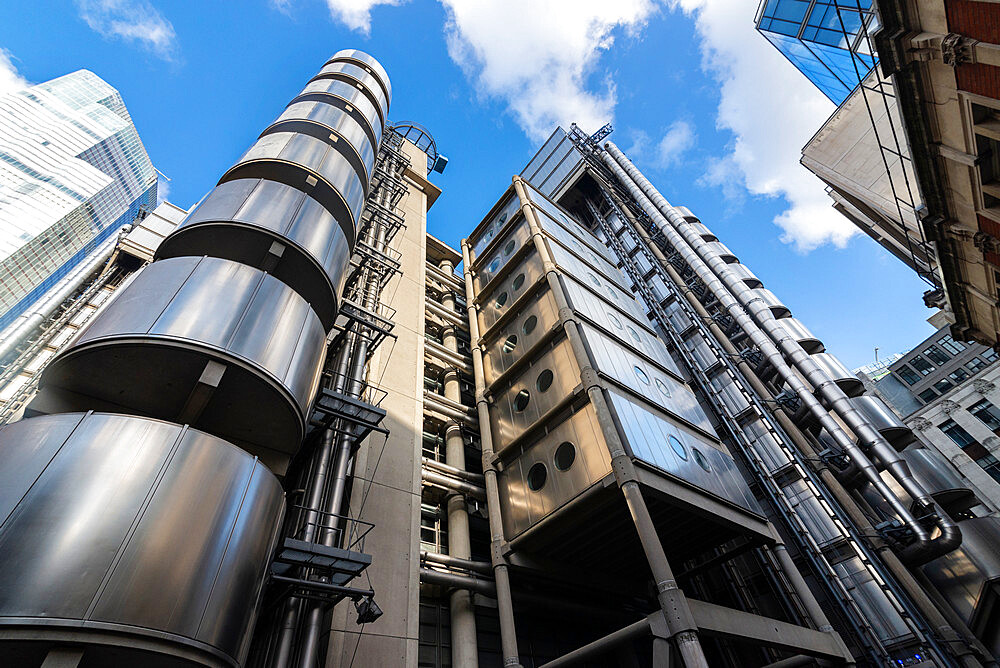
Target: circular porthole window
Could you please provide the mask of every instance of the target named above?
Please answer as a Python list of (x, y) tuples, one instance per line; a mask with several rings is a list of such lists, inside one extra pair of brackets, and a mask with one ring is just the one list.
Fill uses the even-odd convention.
[(496, 258), (488, 265), (487, 270), (489, 273), (493, 273), (497, 271), (501, 264), (501, 258)]
[(518, 342), (518, 339), (516, 335), (510, 335), (506, 340), (503, 345), (502, 349), (504, 353), (511, 353), (515, 349)]
[(641, 339), (637, 331), (632, 327), (628, 325), (628, 331), (631, 336), (637, 343), (641, 343)]
[(703, 470), (707, 472), (711, 472), (711, 465), (707, 459), (699, 449), (693, 448), (693, 455), (696, 462)]
[(675, 436), (671, 435), (668, 439), (670, 445), (675, 454), (683, 460), (688, 460), (688, 454), (686, 448)]
[(618, 301), (618, 296), (616, 291), (613, 287), (609, 286), (608, 285), (608, 290), (607, 290), (609, 294), (614, 301)]
[(666, 384), (660, 379), (656, 378), (654, 381), (657, 388), (667, 399), (672, 397), (670, 390)]
[(610, 313), (607, 313), (608, 317), (611, 322), (618, 330), (623, 328), (622, 324), (618, 318), (614, 314)]
[(497, 298), (495, 303), (495, 307), (499, 309), (503, 307), (507, 303), (508, 297), (508, 293), (504, 290)]
[(523, 412), (528, 405), (530, 397), (528, 390), (522, 390), (514, 397), (513, 406), (515, 412)]
[(511, 255), (514, 251), (516, 247), (516, 240), (512, 239), (504, 246), (503, 252), (505, 256)]
[(568, 225), (571, 224), (567, 217), (561, 213), (558, 214), (562, 221)]
[(650, 383), (650, 379), (644, 370), (637, 366), (634, 366), (634, 373), (639, 379), (642, 383), (647, 385)]
[(561, 471), (565, 471), (569, 469), (575, 461), (576, 453), (575, 446), (569, 442), (562, 442), (557, 448), (554, 454), (554, 464), (557, 470)]
[(587, 272), (588, 277), (595, 286), (600, 287), (602, 285), (600, 281), (593, 273)]
[(523, 334), (527, 335), (531, 333), (535, 328), (537, 324), (537, 316), (531, 315), (525, 320), (523, 324), (522, 329)]
[(545, 368), (538, 376), (536, 380), (536, 389), (540, 392), (545, 392), (551, 385), (553, 381), (553, 374), (551, 370)]
[(508, 213), (507, 212), (503, 212), (500, 216), (498, 222), (501, 225), (506, 221), (508, 217)]
[(530, 490), (535, 491), (541, 490), (545, 485), (547, 478), (547, 471), (545, 465), (539, 462), (530, 467), (527, 476), (527, 483)]
[(525, 279), (525, 275), (523, 273), (519, 273), (515, 278), (512, 283), (512, 288), (515, 290), (519, 290), (524, 283)]

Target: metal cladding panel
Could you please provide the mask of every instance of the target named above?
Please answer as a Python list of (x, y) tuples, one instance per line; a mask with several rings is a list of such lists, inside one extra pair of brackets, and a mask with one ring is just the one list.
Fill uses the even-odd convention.
[(588, 271), (584, 273), (563, 272), (562, 283), (571, 305), (574, 309), (599, 321), (601, 313), (607, 312), (609, 306), (625, 315), (629, 316), (635, 323), (641, 323), (643, 327), (648, 327), (646, 316), (642, 308), (629, 292), (622, 290), (615, 285), (599, 278), (592, 272)]
[(885, 643), (903, 639), (910, 635), (907, 626), (858, 556), (852, 558), (833, 564), (834, 570), (864, 614), (864, 618), (872, 625), (880, 639)]
[[(700, 222), (689, 222), (689, 226), (697, 232), (704, 241), (718, 241), (718, 237), (707, 228), (704, 224)], [(676, 210), (682, 207), (675, 207)]]
[(269, 273), (290, 287), (309, 302), (327, 330), (334, 322), (350, 256), (350, 246), (340, 224), (324, 207), (300, 190), (284, 184), (262, 179), (239, 179), (219, 185), (211, 191), (163, 243), (158, 252), (158, 258), (210, 255), (261, 268), (269, 261), (271, 244), (276, 241), (285, 246)]
[(966, 493), (972, 493), (952, 465), (940, 452), (923, 447), (911, 447), (900, 452), (901, 458), (906, 461), (913, 475), (932, 496), (957, 492)]
[(382, 119), (386, 118), (388, 111), (388, 99), (382, 85), (377, 76), (354, 63), (342, 62), (332, 62), (325, 65), (315, 77), (322, 78), (342, 76), (354, 79), (366, 88), (377, 101), (382, 113)]
[(573, 235), (560, 226), (550, 222), (548, 228), (544, 230), (546, 235), (555, 240), (563, 246), (571, 250), (573, 254), (596, 269), (602, 274), (613, 278), (617, 281), (619, 276), (624, 283), (625, 279), (616, 265), (608, 261), (604, 257), (599, 255)]
[(736, 387), (734, 382), (728, 374), (724, 373), (719, 373), (711, 378), (709, 382), (715, 391), (717, 396), (726, 407), (732, 416), (738, 415), (748, 408), (750, 404), (743, 393)]
[(718, 364), (719, 360), (708, 345), (704, 337), (698, 332), (694, 332), (683, 341), (683, 344), (693, 356), (702, 369), (708, 369)]
[(496, 450), (500, 451), (538, 422), (540, 418), (569, 396), (580, 383), (580, 369), (568, 340), (564, 338), (553, 343), (526, 366), (522, 368), (506, 387), (495, 392), (491, 411), (491, 417)]
[(209, 360), (216, 360), (227, 368), (194, 425), (219, 436), (284, 452), (294, 452), (301, 438), (304, 418), (318, 384), (325, 348), (325, 330), (309, 304), (280, 280), (246, 265), (211, 257), (166, 259), (148, 265), (95, 316), (74, 342), (60, 353), (45, 370), (40, 386), (71, 393), (70, 411), (111, 405), (160, 419), (179, 419)]
[(485, 223), (474, 239), (470, 239), (471, 244), (470, 251), (470, 261), (475, 264), (479, 257), (496, 236), (504, 227), (520, 211), (521, 202), (511, 188), (503, 199), (503, 204), (489, 216), (489, 222)]
[(916, 436), (896, 415), (888, 405), (878, 397), (870, 395), (863, 395), (850, 399), (852, 403), (861, 410), (875, 429), (896, 449), (901, 449), (916, 440)]
[(847, 396), (857, 396), (864, 392), (864, 384), (833, 355), (829, 353), (823, 352), (810, 355), (810, 359), (822, 369), (830, 379), (834, 381)]
[(617, 265), (618, 260), (613, 251), (603, 244), (589, 231), (565, 211), (541, 195), (529, 185), (527, 190), (529, 197), (537, 212), (541, 213), (539, 220), (541, 227), (547, 232), (552, 231), (554, 237), (556, 229), (567, 232), (585, 244), (589, 250), (595, 252), (611, 265)]
[(952, 608), (967, 622), (971, 622), (977, 615), (977, 608), (989, 598), (985, 587), (986, 583), (1000, 579), (1000, 518), (988, 516), (964, 520), (959, 523), (963, 538), (961, 547), (923, 566), (924, 573), (948, 601)]
[(516, 315), (500, 330), (495, 334), (495, 338), (487, 345), (484, 355), (484, 372), (487, 385), (492, 384), (498, 376), (511, 367), (528, 350), (546, 336), (559, 321), (557, 305), (550, 291), (544, 290), (519, 309)]
[(674, 300), (667, 304), (665, 308), (666, 314), (669, 321), (675, 332), (682, 333), (694, 325), (678, 300)]
[(363, 51), (352, 49), (345, 49), (338, 52), (331, 57), (330, 62), (344, 59), (349, 59), (361, 62), (371, 68), (373, 72), (384, 85), (385, 90), (391, 103), (391, 82), (385, 69), (377, 59)]
[(722, 260), (728, 264), (738, 263), (739, 261), (736, 255), (726, 246), (720, 242), (716, 241), (712, 242), (707, 242), (706, 245), (710, 251), (719, 256)]
[(802, 347), (807, 353), (812, 354), (820, 353), (824, 351), (824, 344), (808, 330), (798, 319), (792, 317), (782, 318), (780, 324)]
[(752, 290), (754, 297), (762, 302), (771, 312), (775, 318), (780, 319), (790, 316), (791, 312), (789, 308), (782, 303), (773, 292), (765, 288), (757, 288)]
[(689, 387), (664, 371), (661, 367), (646, 361), (615, 339), (583, 323), (580, 328), (590, 352), (596, 369), (652, 403), (711, 434), (715, 432), (707, 416)]
[(667, 351), (663, 343), (649, 330), (627, 317), (621, 308), (616, 308), (602, 299), (597, 298), (583, 286), (564, 274), (561, 280), (570, 304), (573, 309), (599, 325), (612, 335), (651, 358), (665, 368), (682, 377), (681, 371)]
[(272, 125), (280, 123), (301, 120), (311, 121), (322, 125), (329, 129), (334, 131), (351, 144), (361, 160), (365, 168), (365, 177), (370, 178), (374, 168), (376, 151), (364, 127), (351, 115), (339, 108), (325, 103), (313, 101), (304, 101), (291, 103)]
[(710, 492), (743, 508), (760, 513), (759, 508), (748, 486), (737, 470), (730, 455), (711, 442), (708, 438), (681, 424), (676, 424), (638, 404), (616, 391), (609, 391), (608, 395), (630, 450), (634, 457), (701, 489)]
[[(278, 132), (260, 137), (255, 143), (228, 172), (224, 180), (234, 180), (241, 177), (244, 165), (256, 161), (275, 162), (281, 164), (288, 163), (302, 167), (325, 180), (342, 198), (352, 218), (350, 224), (355, 231), (365, 199), (365, 187), (361, 178), (348, 161), (339, 151), (320, 139), (299, 133)], [(307, 187), (303, 179), (302, 188)], [(256, 175), (270, 178), (264, 174)]]
[(742, 425), (742, 430), (751, 442), (754, 450), (763, 462), (765, 469), (769, 472), (773, 472), (788, 465), (791, 461), (786, 453), (760, 420), (756, 420)]
[(309, 82), (296, 97), (296, 101), (303, 96), (330, 95), (341, 99), (359, 112), (362, 117), (366, 119), (376, 143), (381, 140), (383, 129), (383, 123), (374, 103), (358, 88), (343, 81), (331, 79), (322, 79)]
[(73, 413), (31, 418), (0, 430), (0, 451), (29, 465), (4, 474), (5, 484), (0, 487), (0, 506), (5, 512), (0, 530), (0, 627), (9, 626), (8, 634), (29, 633), (32, 626), (56, 627), (64, 625), (84, 634), (94, 623), (103, 623), (126, 635), (145, 636), (162, 633), (180, 649), (193, 644), (214, 648), (238, 663), (243, 660), (285, 503), (279, 482), (256, 459), (220, 439), (178, 425), (123, 415)]
[[(613, 285), (631, 298), (631, 289), (622, 272), (609, 263), (601, 262), (594, 265), (579, 259), (569, 251), (558, 245), (549, 243), (549, 248), (554, 262), (566, 272), (575, 277), (587, 276), (589, 280), (603, 290), (605, 285)], [(594, 275), (599, 274), (600, 278)]]
[(736, 262), (729, 267), (730, 271), (734, 274), (746, 284), (746, 286), (752, 289), (761, 288), (763, 285), (762, 281), (751, 271), (744, 265)]
[(485, 335), (488, 331), (511, 307), (514, 302), (530, 288), (533, 284), (544, 276), (544, 270), (540, 257), (533, 252), (526, 256), (504, 277), (490, 285), (489, 289), (479, 294), (484, 297), (479, 305), (479, 312), (480, 330)]
[[(505, 464), (498, 478), (499, 492), (506, 539), (511, 540), (555, 510), (570, 502), (581, 493), (611, 473), (610, 455), (592, 406), (588, 403), (563, 421), (548, 428), (545, 435), (532, 443), (523, 446), (515, 457)], [(572, 446), (574, 456), (569, 467), (557, 466), (556, 452), (564, 442)], [(536, 490), (529, 486), (529, 471), (539, 465), (545, 469), (544, 483)]]
[(819, 499), (803, 480), (800, 479), (782, 487), (783, 492), (818, 545), (824, 545), (841, 538), (843, 534), (824, 509)]
[(522, 218), (514, 226), (506, 230), (493, 249), (484, 255), (481, 263), (475, 263), (476, 285), (480, 290), (498, 275), (503, 272), (504, 268), (516, 252), (527, 244), (531, 244), (531, 233), (527, 221)]

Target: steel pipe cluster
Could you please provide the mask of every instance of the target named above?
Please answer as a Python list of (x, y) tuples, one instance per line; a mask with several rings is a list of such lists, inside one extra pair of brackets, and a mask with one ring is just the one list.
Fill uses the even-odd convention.
[[(736, 256), (722, 255), (704, 239), (704, 230), (691, 224), (698, 220), (673, 208), (617, 147), (609, 141), (600, 156), (607, 166), (728, 313), (762, 353), (767, 361), (836, 443), (912, 534), (912, 542), (899, 550), (900, 558), (912, 565), (922, 564), (954, 549), (961, 543), (959, 529), (934, 505), (932, 499), (911, 474), (907, 465), (872, 423), (869, 418), (844, 392), (833, 377), (802, 347), (800, 332), (787, 330), (774, 312), (775, 306), (766, 294), (749, 286), (743, 273), (731, 270)], [(896, 495), (880, 476), (876, 463), (893, 477), (912, 499), (912, 509)], [(920, 514), (936, 512), (934, 520), (941, 534), (935, 538), (914, 511)], [(830, 412), (843, 420), (859, 439), (857, 444)]]
[[(23, 466), (5, 467), (10, 484), (0, 486), (0, 506), (11, 516), (45, 513), (55, 494), (66, 509), (67, 522), (35, 524), (52, 529), (40, 537), (22, 522), (0, 523), (0, 544), (19, 545), (18, 551), (2, 550), (3, 572), (39, 593), (31, 598), (0, 596), (0, 622), (49, 617), (53, 605), (71, 594), (37, 578), (52, 571), (31, 566), (52, 563), (68, 573), (108, 573), (112, 581), (170, 584), (155, 596), (141, 588), (102, 589), (105, 608), (64, 606), (71, 627), (115, 620), (129, 637), (156, 636), (161, 654), (181, 657), (192, 642), (211, 658), (205, 665), (242, 665), (285, 505), (276, 479), (300, 445), (324, 366), (328, 333), (332, 328), (371, 181), (391, 95), (386, 71), (366, 53), (350, 50), (337, 53), (160, 247), (156, 259), (131, 281), (46, 368), (28, 414), (76, 414), (33, 417), (4, 432), (3, 449), (21, 458)], [(337, 358), (343, 392), (358, 394), (367, 354), (354, 344)], [(15, 492), (45, 467), (51, 494)], [(171, 546), (143, 559), (126, 559), (144, 544)], [(311, 494), (327, 497), (322, 467), (314, 471)], [(338, 453), (332, 476), (343, 481), (348, 467)], [(341, 486), (329, 504), (339, 509), (345, 489)], [(98, 527), (108, 535), (106, 542), (93, 539)], [(190, 609), (180, 624), (173, 611)], [(109, 513), (109, 498), (124, 511)], [(125, 415), (109, 416), (84, 411), (105, 411)], [(211, 596), (217, 585), (228, 596)], [(377, 231), (368, 243), (380, 244)]]

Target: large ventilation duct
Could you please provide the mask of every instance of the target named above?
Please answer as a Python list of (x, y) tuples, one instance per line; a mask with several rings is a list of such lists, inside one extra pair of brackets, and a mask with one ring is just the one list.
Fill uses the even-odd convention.
[[(88, 657), (126, 647), (129, 665), (241, 666), (282, 521), (284, 503), (277, 479), (300, 446), (323, 369), (326, 350), (372, 179), (391, 92), (385, 70), (366, 53), (350, 50), (337, 53), (160, 247), (156, 260), (138, 273), (46, 368), (26, 420), (0, 431), (0, 447), (9, 458), (0, 478), (0, 656), (24, 651), (27, 663), (64, 642), (87, 647)], [(346, 354), (348, 378), (337, 389), (353, 394), (364, 373), (364, 350)], [(25, 637), (44, 640), (25, 648)]]
[(912, 499), (915, 507), (921, 513), (935, 508), (933, 500), (912, 476), (905, 462), (831, 377), (813, 361), (794, 335), (786, 331), (775, 316), (773, 307), (755, 290), (747, 286), (744, 277), (729, 271), (730, 256), (722, 257), (708, 247), (698, 230), (691, 227), (613, 143), (608, 142), (601, 158), (726, 310), (817, 420), (831, 435), (842, 450), (858, 466), (865, 478), (890, 505), (896, 515), (912, 533), (912, 542), (900, 550), (900, 558), (911, 564), (922, 564), (954, 549), (961, 543), (961, 531), (939, 510), (936, 521), (941, 533), (935, 539), (906, 505), (882, 480), (875, 465), (827, 411), (800, 376), (786, 363), (785, 358), (804, 376), (823, 399), (846, 423)]

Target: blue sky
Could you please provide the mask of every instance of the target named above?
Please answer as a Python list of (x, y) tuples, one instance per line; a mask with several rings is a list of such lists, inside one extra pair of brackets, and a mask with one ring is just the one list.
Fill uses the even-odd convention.
[(689, 206), (849, 367), (870, 363), (875, 346), (884, 354), (907, 350), (932, 332), (920, 297), (925, 288), (907, 268), (853, 228), (829, 207), (820, 182), (798, 165), (798, 152), (833, 106), (752, 29), (755, 0), (545, 0), (412, 0), (403, 3), (374, 0), (242, 0), (238, 2), (174, 0), (49, 0), (44, 3), (0, 2), (0, 91), (25, 81), (40, 82), (80, 68), (89, 68), (121, 91), (155, 166), (169, 178), (168, 199), (185, 208), (197, 202), (333, 52), (343, 48), (363, 48), (383, 62), (393, 82), (392, 121), (412, 120), (427, 126), (451, 162), (445, 174), (433, 176), (444, 192), (429, 214), (429, 231), (454, 245), (480, 219), (557, 123), (579, 121), (587, 130), (613, 119), (615, 139), (673, 204)]

